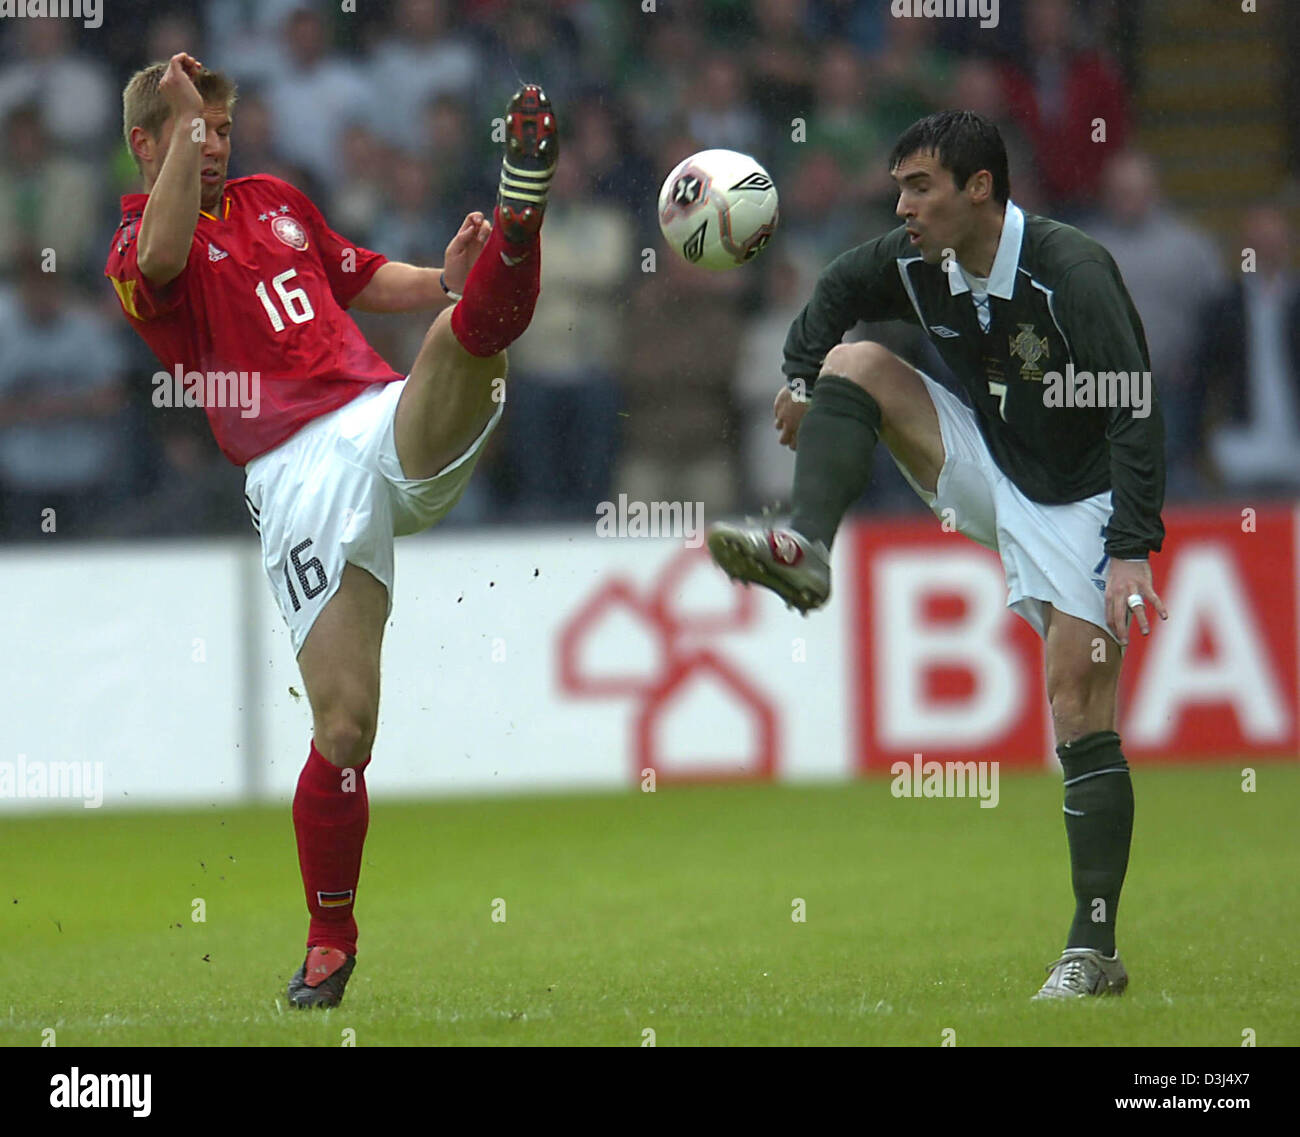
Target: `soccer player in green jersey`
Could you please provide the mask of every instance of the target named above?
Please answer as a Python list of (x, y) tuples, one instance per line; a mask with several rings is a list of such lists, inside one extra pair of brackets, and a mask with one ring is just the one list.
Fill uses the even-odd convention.
[[(786, 384), (777, 395), (774, 411), (781, 442), (797, 451), (790, 524), (717, 525), (709, 532), (710, 553), (732, 578), (764, 585), (804, 613), (825, 603), (830, 594), (829, 550), (844, 513), (867, 487), (878, 438), (922, 499), (966, 536), (1000, 553), (1011, 605), (1044, 639), (1046, 683), (1064, 779), (1064, 807), (1076, 908), (1064, 948), (1036, 999), (1122, 994), (1128, 979), (1115, 946), (1115, 917), (1132, 839), (1133, 793), (1117, 727), (1117, 689), (1130, 618), (1148, 635), (1148, 610), (1168, 616), (1152, 584), (1148, 555), (1161, 549), (1164, 484), (1163, 426), (1142, 326), (1111, 255), (1079, 230), (1023, 211), (1010, 200), (1006, 151), (996, 126), (976, 113), (947, 110), (919, 120), (900, 137), (889, 159), (903, 226), (840, 255), (821, 274), (812, 297), (791, 326), (784, 348)], [(970, 405), (875, 342), (840, 342), (855, 323), (898, 319), (920, 325), (959, 381)]]

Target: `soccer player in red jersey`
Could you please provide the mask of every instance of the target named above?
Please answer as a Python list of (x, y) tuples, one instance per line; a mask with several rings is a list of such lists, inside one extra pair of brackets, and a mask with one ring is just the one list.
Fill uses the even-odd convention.
[[(365, 775), (377, 722), (382, 634), (391, 606), (394, 538), (436, 524), (458, 501), (504, 402), (505, 349), (529, 325), (539, 290), (539, 233), (558, 150), (556, 120), (541, 88), (525, 85), (507, 106), (505, 155), (494, 223), (471, 213), (450, 242), (442, 270), (392, 262), (337, 235), (305, 194), (278, 178), (259, 174), (226, 182), (235, 85), (184, 52), (137, 72), (123, 90), (124, 133), (148, 192), (122, 197), (123, 217), (105, 268), (128, 320), (176, 379), (175, 389), (201, 398), (221, 451), (246, 470), (246, 494), (271, 586), (289, 629), (313, 715), (313, 739), (292, 803), (299, 858), (310, 917), (306, 959), (288, 985), (289, 1002), (298, 1007), (338, 1005), (355, 962), (357, 933), (353, 910), (368, 819)], [(380, 312), (438, 311), (406, 378), (391, 370), (344, 311), (348, 307)]]

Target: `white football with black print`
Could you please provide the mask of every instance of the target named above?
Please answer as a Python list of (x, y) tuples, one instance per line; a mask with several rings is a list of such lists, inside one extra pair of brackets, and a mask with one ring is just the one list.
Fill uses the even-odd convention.
[(778, 225), (778, 193), (768, 172), (753, 157), (723, 148), (698, 152), (679, 163), (664, 181), (657, 203), (660, 228), (668, 244), (689, 263), (714, 271), (734, 268), (752, 259), (766, 246)]

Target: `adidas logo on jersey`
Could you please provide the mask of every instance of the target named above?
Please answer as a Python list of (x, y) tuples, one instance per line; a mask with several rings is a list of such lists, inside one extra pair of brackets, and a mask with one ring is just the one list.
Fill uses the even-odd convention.
[(227, 252), (218, 249), (209, 241), (209, 262), (216, 262), (228, 256)]

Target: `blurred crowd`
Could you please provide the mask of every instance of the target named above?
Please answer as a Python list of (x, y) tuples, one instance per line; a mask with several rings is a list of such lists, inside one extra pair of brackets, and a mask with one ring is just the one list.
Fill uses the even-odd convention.
[[(1258, 251), (1250, 274), (1162, 201), (1158, 166), (1142, 151), (1133, 116), (1134, 26), (1123, 22), (1126, 5), (1078, 0), (1003, 1), (998, 31), (981, 32), (974, 20), (890, 19), (889, 4), (833, 0), (550, 0), (395, 0), (346, 6), (324, 0), (136, 0), (128, 22), (107, 7), (103, 28), (50, 18), (6, 21), (0, 67), (0, 538), (38, 538), (44, 509), (55, 509), (60, 532), (107, 536), (248, 532), (239, 472), (216, 453), (201, 411), (153, 408), (151, 377), (159, 366), (124, 321), (102, 269), (124, 194), (141, 188), (121, 136), (120, 89), (134, 69), (184, 49), (239, 81), (230, 177), (269, 171), (305, 189), (338, 232), (393, 259), (436, 265), (465, 212), (492, 208), (499, 156), (489, 128), (520, 79), (541, 81), (561, 115), (563, 150), (543, 235), (543, 292), (532, 327), (512, 349), (508, 413), (454, 522), (591, 520), (596, 503), (623, 492), (640, 500), (702, 500), (713, 517), (788, 496), (794, 456), (778, 448), (770, 421), (785, 332), (827, 260), (897, 224), (885, 157), (896, 136), (920, 115), (951, 105), (977, 110), (1000, 123), (1010, 154), (1012, 199), (1025, 209), (1078, 224), (1115, 254), (1144, 323), (1167, 424), (1171, 500), (1262, 489), (1295, 492), (1300, 425), (1300, 340), (1286, 214), (1263, 204), (1244, 215), (1241, 243)], [(653, 210), (662, 177), (685, 155), (711, 146), (750, 151), (772, 172), (782, 196), (779, 237), (745, 270), (712, 275), (687, 266), (663, 247)], [(357, 316), (358, 324), (398, 372), (408, 371), (428, 322), (419, 316)], [(942, 379), (943, 365), (914, 327), (858, 327)], [(921, 509), (881, 449), (879, 472), (864, 509)], [(1089, 143), (1087, 124), (1100, 115), (1109, 124), (1106, 146)]]

